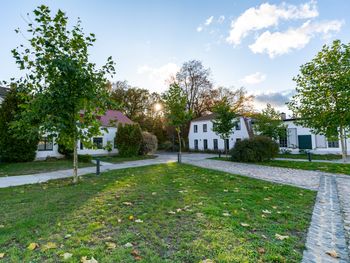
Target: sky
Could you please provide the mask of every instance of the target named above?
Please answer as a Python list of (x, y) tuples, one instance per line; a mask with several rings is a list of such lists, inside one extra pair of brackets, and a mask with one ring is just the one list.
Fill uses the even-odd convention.
[(130, 85), (161, 92), (167, 89), (167, 80), (169, 76), (176, 73), (184, 62), (195, 59), (202, 61), (204, 67), (211, 69), (211, 78), (215, 86), (222, 86), (233, 88), (245, 87), (249, 93), (255, 95), (257, 107), (270, 103), (280, 110), (286, 111), (285, 103), (294, 92), (295, 85), (292, 79), (298, 74), (299, 67), (313, 58), (324, 44), (329, 44), (336, 38), (345, 43), (350, 42), (350, 23), (348, 19), (350, 11), (350, 0), (275, 1), (207, 0), (117, 0), (62, 0), (58, 1), (13, 0), (1, 2), (0, 34), (2, 37), (0, 53), (0, 80), (8, 80), (12, 77), (19, 77), (24, 74), (19, 71), (11, 54), (11, 49), (21, 44), (26, 44), (25, 37), (14, 32), (16, 28), (26, 29), (27, 14), (33, 18), (32, 11), (41, 4), (48, 5), (54, 14), (59, 8), (67, 14), (72, 25), (80, 17), (85, 33), (96, 33), (97, 43), (89, 51), (91, 60), (101, 67), (106, 61), (107, 57), (112, 56), (116, 64), (116, 74), (112, 80), (127, 80)]

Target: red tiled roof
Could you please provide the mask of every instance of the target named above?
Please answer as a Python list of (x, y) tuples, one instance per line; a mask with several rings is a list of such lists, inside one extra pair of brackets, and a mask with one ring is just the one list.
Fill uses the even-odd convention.
[(130, 120), (127, 116), (125, 116), (122, 112), (114, 110), (107, 110), (105, 114), (105, 115), (100, 117), (101, 123), (104, 126), (115, 126), (119, 124), (119, 123), (128, 124), (133, 124), (134, 122)]

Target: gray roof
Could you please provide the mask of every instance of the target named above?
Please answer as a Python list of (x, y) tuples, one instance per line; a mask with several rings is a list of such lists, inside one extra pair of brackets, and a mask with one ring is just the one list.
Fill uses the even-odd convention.
[(212, 114), (206, 114), (208, 115), (201, 116), (192, 120), (192, 122), (201, 121), (213, 120), (215, 117), (215, 113), (210, 113)]

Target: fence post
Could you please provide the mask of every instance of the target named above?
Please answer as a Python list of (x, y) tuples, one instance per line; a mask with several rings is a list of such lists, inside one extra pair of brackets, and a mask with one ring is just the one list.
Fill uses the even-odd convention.
[(309, 162), (313, 161), (312, 160), (311, 153), (309, 150), (307, 153)]
[(96, 158), (96, 175), (99, 176), (100, 174), (100, 159), (98, 158)]

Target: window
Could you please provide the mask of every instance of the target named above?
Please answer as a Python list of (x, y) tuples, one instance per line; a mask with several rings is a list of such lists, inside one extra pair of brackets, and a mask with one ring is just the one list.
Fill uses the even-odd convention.
[(203, 143), (204, 150), (207, 150), (208, 148), (208, 143), (206, 138), (205, 140), (204, 138)]
[(203, 124), (203, 132), (207, 132), (207, 124)]
[(287, 137), (280, 137), (279, 140), (279, 146), (282, 147), (286, 148), (287, 146)]
[(198, 131), (198, 125), (194, 125), (194, 133), (197, 133)]
[(38, 144), (38, 151), (52, 151), (53, 149), (53, 141), (51, 138), (50, 140), (46, 137), (42, 137)]
[(194, 146), (195, 150), (198, 150), (198, 140), (196, 140), (198, 139), (194, 140)]
[(229, 145), (230, 147), (229, 143), (229, 139), (225, 139), (225, 150), (229, 150)]
[(213, 139), (213, 142), (214, 150), (218, 150), (218, 139)]
[(328, 148), (339, 148), (339, 141), (328, 141)]
[(235, 126), (235, 130), (241, 130), (241, 125), (240, 121), (238, 121)]
[(103, 138), (101, 137), (95, 137), (94, 139), (93, 137), (93, 142), (94, 146), (98, 149), (102, 149), (103, 147)]
[(80, 150), (83, 150), (84, 149), (83, 144), (80, 140)]

